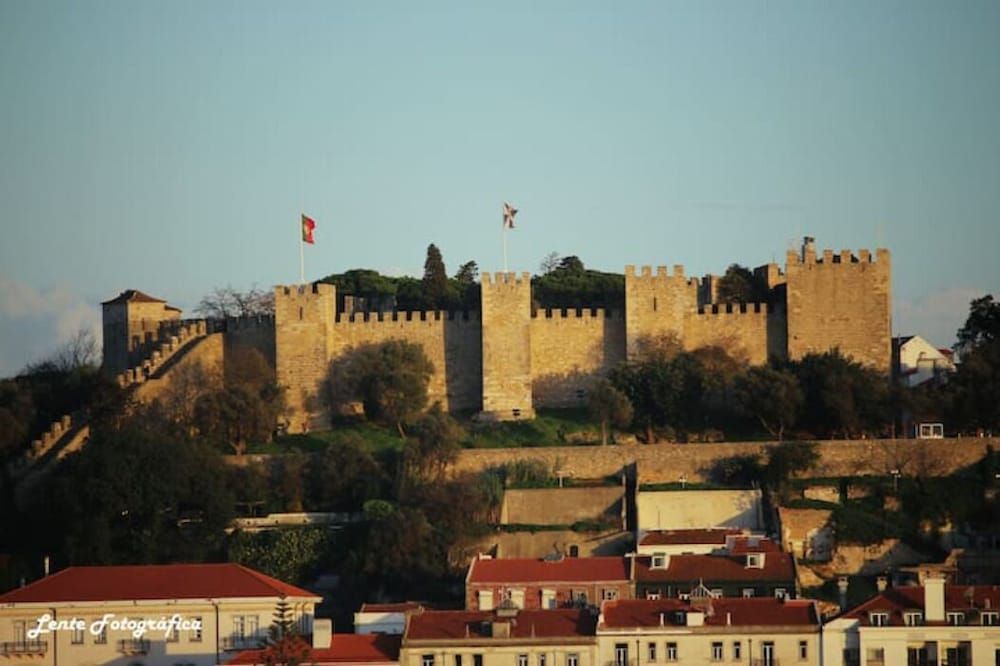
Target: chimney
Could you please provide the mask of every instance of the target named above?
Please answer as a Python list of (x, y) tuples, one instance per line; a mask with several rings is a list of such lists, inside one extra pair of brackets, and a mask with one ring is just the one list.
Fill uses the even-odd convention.
[(886, 576), (879, 576), (876, 583), (878, 592), (884, 592), (888, 586), (888, 582)]
[(332, 620), (327, 618), (315, 618), (313, 621), (313, 626), (312, 647), (320, 649), (330, 648), (332, 640)]
[(924, 614), (926, 622), (943, 622), (945, 619), (945, 578), (941, 576), (932, 576), (927, 578), (924, 585)]
[(839, 596), (839, 603), (841, 612), (845, 612), (848, 608), (848, 599), (847, 595), (848, 591), (848, 579), (845, 575), (838, 578), (837, 585)]
[(50, 558), (47, 554), (43, 559), (44, 575), (46, 577), (48, 577), (50, 573)]

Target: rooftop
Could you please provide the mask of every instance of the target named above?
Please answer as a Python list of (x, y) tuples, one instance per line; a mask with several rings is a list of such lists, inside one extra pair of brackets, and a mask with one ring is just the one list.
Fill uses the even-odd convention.
[(792, 559), (788, 552), (766, 552), (763, 566), (759, 568), (746, 566), (746, 556), (691, 554), (671, 555), (665, 568), (652, 568), (650, 556), (640, 556), (635, 558), (635, 573), (637, 582), (693, 582), (702, 580), (706, 582), (729, 581), (737, 582), (744, 581), (793, 581), (795, 577)]
[(130, 289), (121, 292), (118, 296), (107, 301), (102, 302), (102, 305), (134, 302), (157, 303), (166, 303), (166, 301), (149, 295), (134, 289)]
[(678, 626), (677, 612), (705, 612), (704, 624), (712, 626), (725, 625), (750, 626), (780, 626), (797, 625), (818, 626), (819, 622), (814, 603), (810, 600), (783, 600), (765, 597), (751, 598), (721, 598), (709, 600), (706, 608), (694, 606), (688, 602), (677, 599), (645, 600), (620, 600), (605, 603), (602, 608), (602, 623), (599, 628), (604, 629), (667, 626)]
[(395, 603), (363, 603), (359, 612), (364, 613), (401, 613), (413, 611), (423, 608), (425, 605), (419, 602), (399, 602)]
[(109, 566), (70, 567), (25, 586), (0, 595), (0, 604), (67, 602), (90, 602), (135, 600), (278, 597), (282, 596), (316, 598), (314, 594), (238, 564), (171, 564), (165, 565)]
[[(904, 612), (909, 611), (925, 611), (924, 604), (925, 586), (905, 586), (889, 588), (856, 607), (844, 613), (841, 617), (859, 620), (861, 625), (870, 626), (870, 612), (888, 612), (888, 626), (905, 626)], [(982, 611), (1000, 611), (1000, 586), (980, 586), (946, 585), (944, 591), (945, 611), (977, 614)]]
[(582, 609), (556, 609), (552, 610), (520, 610), (511, 617), (499, 616), (496, 611), (425, 611), (411, 616), (405, 636), (406, 641), (416, 640), (483, 639), (492, 637), (492, 622), (510, 622), (510, 638), (565, 638), (594, 636), (597, 617), (589, 611)]
[(555, 560), (521, 558), (503, 559), (477, 559), (472, 562), (468, 579), (472, 583), (579, 582), (600, 581), (628, 581), (630, 577), (627, 557), (586, 557), (584, 558), (566, 558)]
[[(311, 648), (306, 662), (312, 664), (365, 663), (375, 663), (398, 662), (401, 637), (384, 634), (333, 634), (329, 648)], [(264, 650), (257, 649), (242, 651), (234, 656), (227, 664), (259, 664), (264, 662)]]

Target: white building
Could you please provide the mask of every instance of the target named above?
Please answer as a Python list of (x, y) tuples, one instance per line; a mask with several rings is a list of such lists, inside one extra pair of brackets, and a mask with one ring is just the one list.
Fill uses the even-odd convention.
[(948, 586), (942, 578), (928, 578), (923, 586), (888, 588), (869, 600), (826, 624), (823, 631), (824, 666), (981, 666), (993, 666), (1000, 663), (1000, 586)]
[(951, 350), (943, 349), (938, 349), (920, 336), (906, 336), (893, 339), (893, 357), (896, 376), (908, 386), (913, 387), (931, 380), (944, 381), (948, 374), (955, 372), (956, 368)]
[(113, 663), (131, 666), (206, 666), (222, 663), (229, 653), (259, 645), (272, 622), (278, 602), (284, 599), (302, 635), (313, 633), (314, 609), (321, 597), (237, 564), (175, 564), (169, 565), (88, 567), (71, 567), (0, 596), (0, 665), (11, 664), (38, 666), (94, 666)]

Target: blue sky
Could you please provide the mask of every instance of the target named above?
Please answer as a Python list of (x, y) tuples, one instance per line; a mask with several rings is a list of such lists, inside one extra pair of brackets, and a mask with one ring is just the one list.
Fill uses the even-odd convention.
[(471, 258), (490, 271), (502, 268), (500, 206), (508, 199), (522, 211), (510, 240), (511, 269), (534, 271), (548, 252), (579, 255), (589, 267), (620, 271), (625, 264), (684, 264), (689, 274), (720, 273), (733, 261), (753, 266), (777, 259), (804, 233), (831, 249), (888, 246), (893, 252), (895, 332), (920, 333), (941, 345), (950, 344), (972, 297), (1000, 289), (1000, 2), (532, 2), (462, 3), (350, 2), (0, 2), (0, 377), (44, 355), (79, 326), (99, 321), (98, 302), (134, 286), (189, 310), (213, 285), (266, 286), (298, 280), (298, 214), (305, 211), (318, 221), (316, 246), (307, 248), (307, 278), (355, 267), (371, 267), (392, 273), (419, 273), (429, 241), (440, 245), (450, 272)]

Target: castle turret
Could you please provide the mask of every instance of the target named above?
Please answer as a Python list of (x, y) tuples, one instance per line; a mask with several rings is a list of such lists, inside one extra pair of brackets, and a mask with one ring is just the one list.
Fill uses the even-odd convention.
[(329, 411), (322, 403), (321, 388), (329, 369), (330, 338), (336, 314), (336, 289), (332, 284), (316, 283), (304, 285), (280, 286), (275, 287), (275, 341), (277, 382), (286, 388), (287, 413), (293, 415), (286, 424), (289, 432), (301, 432), (327, 424)]
[(169, 305), (164, 300), (150, 296), (138, 290), (132, 289), (121, 292), (116, 298), (102, 302), (103, 345), (103, 370), (111, 376), (115, 376), (138, 364), (160, 339), (162, 323), (180, 320), (181, 310)]
[(534, 417), (532, 394), (531, 349), (531, 285), (529, 272), (518, 277), (513, 273), (497, 273), (493, 276), (483, 273), (481, 289), (482, 317), (482, 376), (483, 395), (482, 404), (483, 416), (488, 419), (508, 420)]
[(795, 360), (811, 352), (821, 353), (836, 348), (844, 355), (888, 373), (891, 359), (891, 264), (889, 250), (879, 249), (873, 258), (868, 250), (859, 250), (856, 255), (847, 250), (836, 253), (827, 249), (818, 257), (811, 238), (807, 238), (801, 255), (790, 250), (786, 267), (788, 358)]
[(634, 360), (642, 355), (644, 347), (656, 343), (664, 337), (674, 337), (679, 341), (683, 338), (685, 314), (697, 310), (699, 285), (696, 280), (685, 279), (683, 266), (675, 265), (672, 274), (668, 274), (666, 266), (658, 266), (654, 276), (651, 266), (643, 266), (637, 276), (635, 266), (625, 266), (626, 355), (628, 359)]

